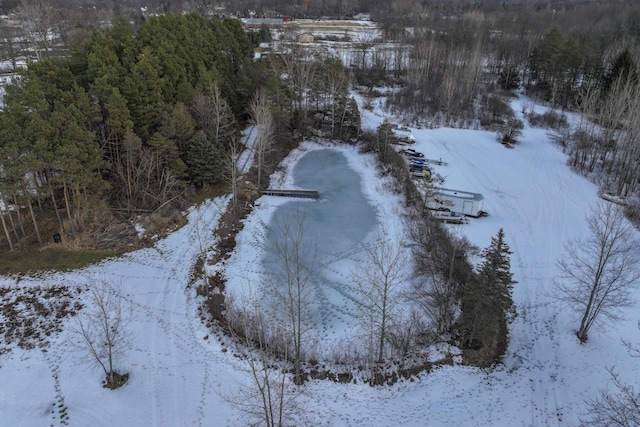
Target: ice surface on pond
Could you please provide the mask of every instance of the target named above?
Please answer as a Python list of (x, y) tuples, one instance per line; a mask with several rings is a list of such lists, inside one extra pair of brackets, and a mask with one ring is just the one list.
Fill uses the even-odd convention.
[(283, 238), (283, 230), (287, 227), (294, 234), (300, 232), (300, 217), (303, 221), (303, 233), (299, 253), (303, 254), (304, 268), (310, 272), (310, 318), (314, 320), (315, 327), (325, 331), (352, 321), (356, 293), (351, 284), (351, 280), (345, 272), (351, 269), (344, 265), (362, 257), (363, 245), (368, 234), (375, 229), (378, 222), (375, 211), (362, 192), (360, 175), (349, 166), (346, 157), (338, 151), (330, 149), (320, 149), (308, 152), (298, 161), (293, 170), (294, 183), (297, 188), (319, 190), (319, 200), (295, 199), (278, 207), (267, 227), (265, 254), (262, 260), (265, 271), (269, 272), (270, 279), (264, 282), (264, 296), (275, 295), (280, 291), (273, 286), (286, 287), (286, 277), (283, 270), (283, 258), (275, 248), (286, 242), (291, 249), (292, 239)]

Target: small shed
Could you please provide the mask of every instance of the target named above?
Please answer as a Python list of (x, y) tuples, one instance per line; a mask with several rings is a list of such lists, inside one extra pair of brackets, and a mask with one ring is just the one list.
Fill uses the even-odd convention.
[(314, 35), (308, 32), (306, 32), (301, 34), (298, 37), (298, 42), (303, 43), (310, 43), (314, 41)]

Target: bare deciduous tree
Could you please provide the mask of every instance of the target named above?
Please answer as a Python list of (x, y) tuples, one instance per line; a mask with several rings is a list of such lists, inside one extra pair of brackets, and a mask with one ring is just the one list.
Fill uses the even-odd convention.
[(234, 137), (231, 141), (224, 161), (224, 165), (225, 169), (224, 174), (225, 178), (229, 181), (231, 192), (231, 200), (233, 211), (237, 211), (238, 207), (238, 181), (241, 173), (238, 162), (243, 149), (243, 145), (238, 137)]
[(11, 71), (17, 71), (17, 62), (22, 50), (20, 44), (18, 34), (19, 36), (20, 29), (10, 26), (3, 22), (0, 22), (0, 54), (10, 62), (11, 66), (9, 70), (3, 68), (2, 72)]
[(197, 123), (205, 132), (210, 141), (218, 143), (226, 148), (232, 140), (236, 127), (235, 119), (233, 112), (225, 99), (223, 98), (217, 85), (214, 85), (209, 91), (209, 95), (201, 95), (196, 98), (192, 106), (192, 111)]
[(51, 49), (50, 42), (53, 26), (59, 18), (59, 11), (55, 8), (53, 4), (45, 0), (21, 0), (20, 5), (21, 14), (26, 23), (25, 29), (26, 35), (32, 42), (36, 46), (35, 50), (38, 60), (42, 59), (42, 51), (44, 52), (44, 56), (48, 57)]
[(406, 72), (409, 63), (410, 47), (406, 36), (402, 35), (392, 46), (393, 53), (392, 58), (392, 67), (395, 79), (398, 78)]
[(131, 307), (126, 302), (120, 289), (106, 281), (93, 278), (88, 278), (88, 290), (89, 294), (88, 305), (77, 315), (75, 328), (73, 329), (74, 335), (77, 339), (72, 344), (81, 351), (85, 352), (87, 359), (100, 366), (104, 372), (106, 378), (103, 385), (108, 388), (116, 388), (124, 384), (128, 378), (128, 374), (121, 374), (115, 368), (116, 361), (127, 348), (130, 342), (131, 334), (128, 328), (131, 318)]
[(276, 278), (278, 282), (276, 284), (277, 304), (287, 324), (286, 328), (290, 331), (291, 339), (293, 346), (292, 358), (296, 384), (301, 384), (304, 380), (301, 369), (306, 336), (309, 329), (308, 322), (311, 293), (311, 280), (316, 259), (316, 247), (311, 242), (305, 231), (305, 213), (297, 210), (294, 214), (282, 217), (278, 222), (278, 236), (273, 243), (273, 251), (276, 258)]
[(367, 68), (367, 54), (371, 51), (378, 36), (377, 31), (368, 30), (366, 31), (359, 31), (355, 36), (354, 47), (358, 54), (358, 59), (355, 65), (363, 70)]
[(608, 369), (611, 376), (613, 385), (615, 389), (613, 392), (608, 389), (601, 391), (599, 396), (587, 402), (587, 412), (585, 417), (581, 419), (581, 425), (586, 426), (611, 427), (634, 427), (640, 425), (640, 391), (631, 384), (624, 381), (612, 368)]
[(637, 177), (640, 153), (637, 142), (640, 131), (640, 121), (635, 113), (640, 105), (640, 90), (634, 78), (624, 76), (613, 81), (607, 93), (598, 89), (588, 88), (583, 91), (580, 98), (581, 118), (576, 130), (571, 136), (569, 143), (572, 165), (584, 174), (589, 174), (597, 170), (604, 171), (598, 177), (604, 188), (614, 194), (625, 197), (637, 190), (638, 186)]
[(270, 108), (268, 98), (265, 92), (261, 90), (257, 92), (250, 104), (249, 109), (252, 121), (256, 126), (256, 130), (258, 133), (254, 148), (255, 152), (256, 160), (258, 171), (257, 183), (260, 187), (262, 170), (266, 154), (272, 149), (275, 128), (274, 121)]
[(331, 133), (332, 137), (339, 136), (336, 128), (337, 120), (336, 122), (337, 108), (341, 97), (346, 95), (348, 84), (348, 78), (342, 67), (333, 66), (328, 68), (324, 77), (325, 81), (325, 86), (328, 104), (328, 108), (331, 114)]
[(426, 328), (424, 324), (422, 314), (413, 307), (400, 319), (390, 324), (388, 330), (388, 341), (398, 357), (398, 366), (402, 369), (411, 356), (424, 341)]
[[(0, 203), (0, 220), (2, 224), (3, 230), (5, 233), (9, 247), (10, 251), (13, 251), (14, 249), (12, 238), (9, 229), (5, 220), (5, 215), (4, 211), (6, 210), (8, 212), (9, 210), (4, 203)], [(0, 199), (4, 199), (1, 196)]]
[(244, 413), (247, 419), (243, 421), (244, 425), (255, 426), (282, 427), (293, 424), (294, 414), (299, 414), (297, 398), (300, 392), (289, 383), (287, 374), (290, 364), (288, 349), (289, 345), (286, 341), (287, 334), (278, 327), (277, 322), (269, 322), (256, 301), (236, 304), (230, 295), (226, 302), (230, 330), (237, 340), (237, 352), (244, 355), (248, 367), (247, 371), (250, 378), (250, 385), (243, 385), (236, 396), (222, 396)]
[(501, 128), (497, 135), (498, 141), (506, 146), (510, 147), (518, 142), (517, 139), (522, 133), (524, 126), (523, 122), (518, 119), (514, 117), (509, 117), (504, 124), (500, 126)]
[(637, 268), (639, 258), (637, 249), (638, 245), (631, 226), (624, 216), (622, 207), (612, 203), (601, 201), (592, 210), (587, 219), (589, 233), (586, 237), (573, 240), (566, 245), (564, 254), (558, 263), (562, 277), (557, 282), (558, 296), (580, 315), (580, 325), (576, 333), (579, 340), (584, 343), (592, 326), (608, 321), (615, 321), (622, 318), (622, 309), (633, 305), (631, 291), (640, 277), (640, 273)]
[(161, 167), (161, 160), (158, 155), (157, 151), (143, 146), (140, 138), (131, 132), (127, 132), (123, 139), (121, 156), (123, 161), (116, 164), (114, 170), (114, 180), (118, 184), (117, 189), (118, 200), (121, 206), (129, 211), (158, 211), (166, 206), (180, 206), (184, 198), (184, 187), (171, 169)]
[(424, 312), (430, 321), (431, 331), (440, 336), (451, 332), (459, 312), (460, 292), (463, 286), (469, 279), (473, 271), (467, 254), (478, 250), (463, 236), (459, 232), (450, 230), (432, 218), (425, 211), (417, 211), (410, 222), (409, 231), (414, 258), (416, 274), (425, 278), (414, 285), (410, 292), (410, 297)]
[(385, 343), (388, 339), (388, 327), (396, 319), (401, 302), (399, 296), (401, 287), (407, 277), (407, 260), (406, 251), (400, 243), (392, 241), (383, 233), (370, 245), (365, 247), (366, 260), (357, 262), (352, 273), (352, 278), (358, 287), (366, 326), (369, 343), (369, 356), (375, 362), (379, 363), (383, 362), (385, 353)]
[(301, 46), (299, 43), (285, 40), (280, 47), (285, 54), (281, 55), (283, 69), (281, 70), (285, 77), (283, 81), (288, 90), (290, 104), (290, 110), (294, 117), (293, 126), (299, 131), (303, 131), (304, 125), (307, 117), (309, 97), (308, 95), (313, 83), (318, 77), (316, 74), (315, 58), (316, 50)]

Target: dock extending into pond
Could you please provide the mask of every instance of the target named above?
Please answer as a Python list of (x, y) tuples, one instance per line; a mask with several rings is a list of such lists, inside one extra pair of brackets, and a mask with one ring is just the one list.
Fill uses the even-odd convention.
[(267, 189), (260, 192), (264, 195), (279, 196), (285, 197), (304, 198), (318, 199), (320, 193), (316, 190), (305, 190), (283, 189)]

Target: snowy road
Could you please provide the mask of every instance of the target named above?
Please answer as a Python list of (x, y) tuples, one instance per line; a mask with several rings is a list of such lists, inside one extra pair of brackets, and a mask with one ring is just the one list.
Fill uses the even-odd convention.
[[(216, 203), (210, 201), (191, 213), (189, 223), (178, 233), (174, 233), (151, 248), (134, 252), (115, 260), (110, 260), (81, 272), (64, 276), (67, 282), (84, 283), (89, 276), (125, 288), (125, 299), (132, 309), (132, 320), (128, 328), (132, 333), (131, 346), (127, 347), (123, 357), (116, 360), (116, 368), (131, 375), (128, 384), (115, 392), (99, 387), (103, 372), (79, 362), (79, 354), (70, 351), (64, 339), (55, 342), (45, 355), (46, 367), (53, 373), (54, 382), (29, 393), (33, 405), (44, 408), (51, 405), (47, 401), (55, 395), (54, 405), (65, 405), (68, 418), (64, 419), (52, 411), (54, 424), (81, 426), (182, 426), (227, 425), (231, 423), (228, 404), (221, 402), (229, 387), (239, 382), (232, 370), (220, 369), (223, 365), (231, 367), (237, 362), (221, 351), (220, 343), (205, 338), (210, 333), (199, 319), (193, 289), (187, 289), (192, 261), (205, 246), (224, 203), (222, 199)], [(8, 424), (0, 416), (0, 425), (26, 425), (31, 426), (46, 425), (17, 413)], [(18, 366), (18, 371), (29, 377), (30, 367)], [(7, 373), (3, 366), (0, 375)], [(0, 413), (3, 400), (0, 394)], [(17, 389), (18, 397), (24, 392)], [(55, 281), (55, 276), (48, 280)]]

